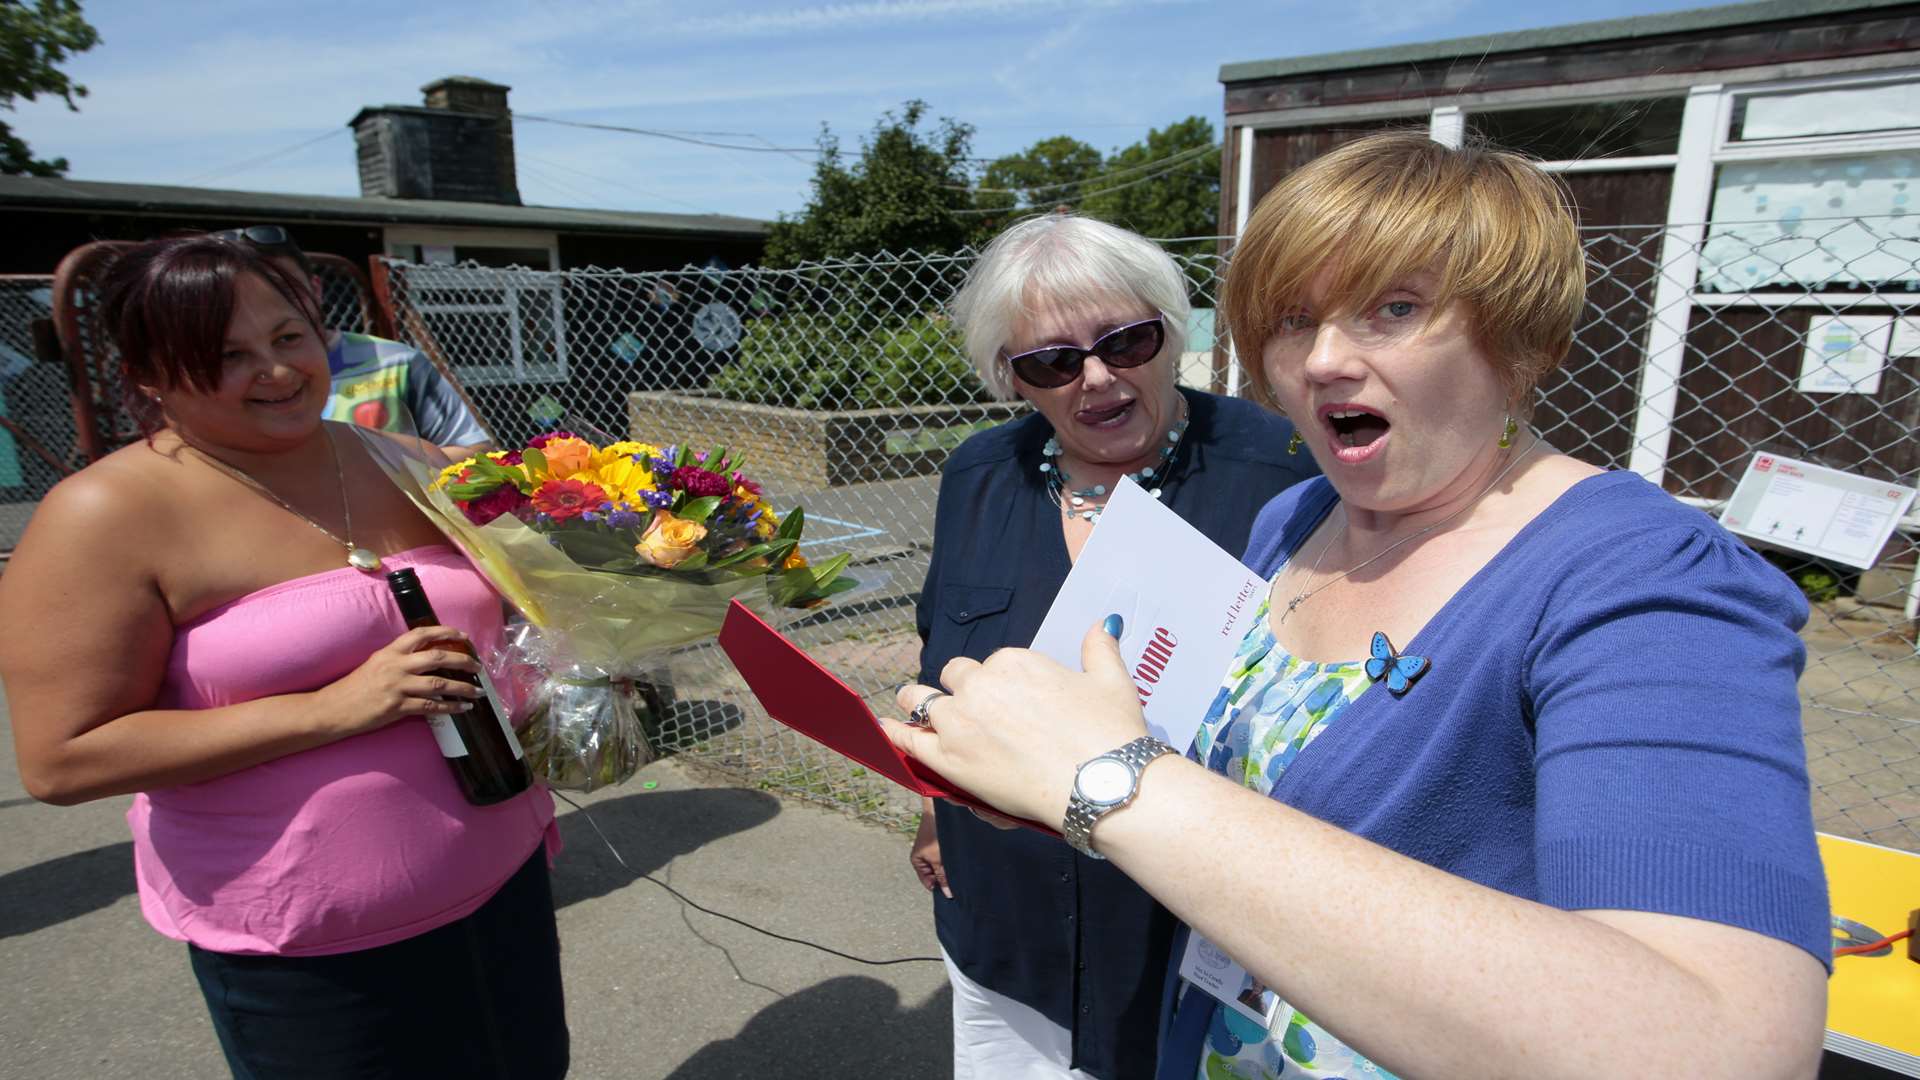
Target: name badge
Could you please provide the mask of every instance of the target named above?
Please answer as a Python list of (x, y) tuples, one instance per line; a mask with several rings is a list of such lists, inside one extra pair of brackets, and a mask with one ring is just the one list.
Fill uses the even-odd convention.
[(1241, 1016), (1259, 1025), (1272, 1038), (1276, 1032), (1284, 1029), (1293, 1012), (1279, 997), (1218, 947), (1191, 929), (1179, 971), (1181, 977)]

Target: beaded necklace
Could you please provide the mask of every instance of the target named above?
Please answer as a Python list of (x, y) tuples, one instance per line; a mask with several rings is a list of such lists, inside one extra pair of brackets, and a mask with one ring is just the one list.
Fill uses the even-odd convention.
[[(1096, 522), (1104, 511), (1109, 488), (1103, 483), (1080, 489), (1072, 489), (1072, 480), (1061, 463), (1062, 449), (1057, 436), (1050, 436), (1043, 448), (1044, 461), (1038, 468), (1045, 478), (1049, 497), (1071, 518), (1077, 516), (1089, 522)], [(1171, 478), (1169, 469), (1190, 422), (1182, 396), (1182, 417), (1166, 434), (1166, 444), (1152, 464), (1126, 476), (1147, 490), (1152, 497), (1160, 499)], [(1102, 499), (1097, 505), (1091, 502), (1095, 499)]]

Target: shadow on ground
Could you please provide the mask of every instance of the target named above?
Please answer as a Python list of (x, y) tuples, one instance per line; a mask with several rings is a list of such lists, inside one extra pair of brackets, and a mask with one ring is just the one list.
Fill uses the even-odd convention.
[[(662, 868), (671, 860), (733, 833), (748, 831), (780, 813), (780, 801), (768, 793), (740, 789), (710, 788), (647, 792), (596, 801), (577, 811), (562, 803), (559, 824), (565, 848), (552, 873), (555, 907), (560, 908), (610, 893)], [(609, 843), (618, 851), (619, 859), (608, 848)]]
[(127, 841), (60, 856), (0, 876), (0, 939), (29, 934), (109, 906), (135, 891), (131, 841)]
[(871, 978), (845, 975), (786, 996), (757, 1013), (737, 1037), (709, 1043), (668, 1076), (670, 1080), (730, 1080), (740, 1077), (919, 1077), (948, 1075), (952, 1067), (951, 990), (945, 986), (917, 1008), (902, 1008), (896, 989)]
[(734, 731), (745, 723), (745, 713), (735, 704), (721, 700), (696, 699), (673, 702), (658, 729), (649, 732), (656, 748), (665, 755), (679, 753)]
[[(556, 908), (609, 893), (716, 839), (757, 826), (780, 813), (779, 799), (763, 792), (728, 789), (699, 789), (643, 793), (598, 801), (589, 807), (594, 819), (628, 863), (623, 869), (578, 812), (563, 813), (559, 820), (566, 849), (552, 876)], [(33, 933), (109, 906), (136, 891), (130, 840), (65, 855), (0, 875), (0, 939)]]

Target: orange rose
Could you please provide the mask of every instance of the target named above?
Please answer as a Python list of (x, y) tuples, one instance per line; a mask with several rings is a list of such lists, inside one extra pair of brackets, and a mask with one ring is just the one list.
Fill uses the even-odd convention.
[(671, 569), (693, 555), (698, 549), (699, 542), (706, 537), (708, 531), (705, 525), (679, 518), (665, 510), (658, 510), (635, 549), (642, 559), (655, 567)]
[(593, 456), (593, 447), (582, 439), (569, 437), (551, 439), (540, 449), (548, 464), (548, 475), (555, 479), (568, 478), (588, 468)]

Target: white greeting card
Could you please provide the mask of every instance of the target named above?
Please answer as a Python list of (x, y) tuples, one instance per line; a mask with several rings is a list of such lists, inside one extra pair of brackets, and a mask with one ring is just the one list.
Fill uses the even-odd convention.
[(1119, 645), (1153, 734), (1182, 751), (1190, 745), (1268, 584), (1133, 481), (1122, 479), (1052, 605), (1031, 647), (1075, 670), (1080, 670), (1081, 643), (1088, 629), (1114, 613), (1125, 622)]

